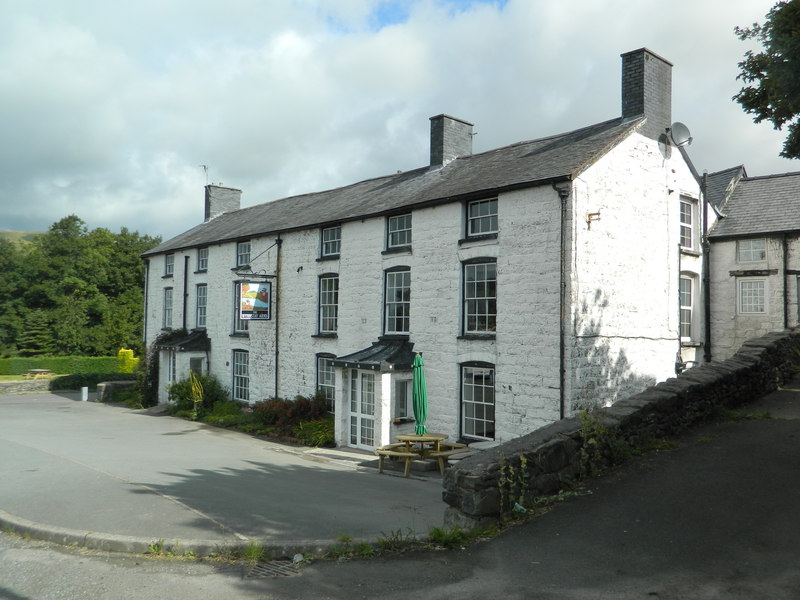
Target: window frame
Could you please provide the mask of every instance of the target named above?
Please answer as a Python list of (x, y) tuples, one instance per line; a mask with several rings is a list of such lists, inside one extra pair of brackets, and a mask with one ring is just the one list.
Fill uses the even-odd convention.
[(162, 329), (172, 329), (173, 325), (174, 307), (174, 288), (168, 287), (163, 289)]
[[(412, 404), (413, 384), (413, 378), (410, 376), (394, 376), (392, 384), (393, 417), (398, 420), (405, 421), (413, 420), (413, 408)], [(398, 388), (401, 384), (404, 390), (402, 401), (398, 396)]]
[[(687, 341), (692, 341), (694, 338), (694, 328), (696, 289), (696, 277), (689, 274), (681, 274), (679, 281), (679, 336), (682, 342)], [(684, 286), (688, 281), (688, 298), (686, 297), (687, 291)], [(688, 300), (688, 305), (685, 301)]]
[(234, 308), (233, 323), (233, 335), (249, 335), (249, 319), (241, 319), (240, 301), (242, 281), (238, 281), (234, 283), (234, 291), (233, 304)]
[[(497, 258), (484, 257), (462, 262), (462, 288), (461, 292), (462, 306), (462, 319), (461, 328), (463, 336), (496, 336), (497, 318)], [(483, 279), (483, 285), (488, 290), (490, 282), (493, 282), (494, 296), (485, 295), (481, 296), (474, 295), (470, 298), (468, 295), (469, 289), (468, 272), (479, 267), (485, 267), (491, 264), (494, 269), (494, 279)], [(486, 324), (484, 328), (470, 328), (470, 315), (475, 315), (476, 322), (481, 315), (486, 318)], [(480, 303), (485, 301), (487, 309), (484, 313), (473, 312), (470, 308), (470, 303)], [(491, 310), (492, 305), (495, 310), (492, 314)]]
[[(320, 258), (335, 258), (340, 256), (342, 237), (341, 232), (342, 228), (340, 224), (335, 226), (325, 227), (320, 229)], [(337, 236), (326, 240), (326, 232), (338, 232)]]
[(241, 349), (234, 349), (232, 352), (232, 370), (231, 368), (232, 382), (231, 394), (233, 400), (249, 404), (250, 402), (250, 395), (249, 358), (249, 351)]
[[(386, 225), (386, 250), (392, 250), (407, 249), (411, 247), (412, 243), (412, 213), (403, 213), (405, 214), (387, 216)], [(406, 222), (400, 223), (401, 218)], [(392, 241), (396, 239), (399, 241)]]
[[(736, 240), (736, 262), (739, 263), (765, 262), (767, 258), (767, 247), (766, 238), (748, 238), (750, 239)], [(753, 249), (753, 242), (759, 242), (763, 243), (763, 248), (759, 249)], [(751, 256), (755, 253), (760, 251), (764, 255), (760, 258), (754, 258)], [(741, 246), (747, 244), (750, 248), (745, 249)], [(751, 255), (748, 259), (743, 256), (747, 254)]]
[[(496, 369), (494, 364), (474, 361), (460, 364), (459, 376), (460, 408), (461, 416), (460, 420), (461, 436), (470, 439), (492, 441), (496, 436)], [(475, 375), (487, 376), (491, 377), (491, 386), (482, 385), (478, 387), (475, 383)], [(480, 389), (482, 399), (486, 397), (487, 390), (491, 390), (491, 402), (475, 401), (475, 392)], [(472, 417), (468, 415), (468, 404), (476, 408), (483, 407), (483, 418), (479, 418), (476, 410)], [(467, 385), (472, 387), (472, 394), (467, 394)], [(467, 377), (468, 372), (472, 375), (470, 384)], [(468, 421), (473, 424), (473, 428), (467, 428)], [(479, 431), (477, 426), (478, 422), (483, 424)], [(485, 417), (491, 413), (491, 419)]]
[[(410, 335), (411, 284), (411, 269), (407, 266), (398, 266), (384, 271), (384, 295), (383, 330), (385, 335)], [(400, 290), (404, 297), (399, 300), (391, 300), (391, 296), (396, 296), (396, 290)], [(396, 279), (402, 275), (405, 285), (395, 285)], [(405, 329), (397, 328), (397, 323), (405, 324)]]
[(171, 253), (165, 255), (164, 277), (174, 277), (175, 254)]
[[(338, 330), (338, 310), (339, 288), (339, 275), (336, 273), (326, 273), (319, 276), (318, 283), (318, 311), (317, 330), (320, 335), (335, 335)], [(335, 282), (335, 289), (331, 290), (324, 289), (325, 282)], [(330, 299), (332, 294), (334, 302), (325, 302)]]
[(333, 364), (335, 358), (335, 354), (325, 353), (318, 353), (316, 356), (316, 390), (328, 403), (330, 412), (334, 412), (335, 407), (336, 387), (336, 370)]
[[(698, 224), (697, 201), (687, 196), (681, 196), (680, 200), (679, 219), (680, 223), (679, 238), (679, 245), (682, 250), (695, 251), (697, 248), (697, 228)], [(688, 214), (689, 222), (684, 220)], [(688, 206), (688, 212), (684, 209)], [(688, 238), (688, 244), (684, 243)]]
[[(236, 243), (236, 252), (235, 263), (236, 267), (248, 266), (251, 259), (252, 245), (250, 239), (245, 241), (240, 241)], [(246, 245), (246, 252), (243, 250)]]
[(196, 292), (195, 296), (196, 300), (195, 305), (195, 327), (198, 329), (204, 329), (207, 327), (208, 301), (208, 285), (204, 283), (196, 285)]
[[(737, 278), (736, 283), (736, 306), (737, 314), (744, 315), (762, 315), (767, 314), (767, 282), (766, 278)], [(761, 310), (744, 310), (745, 293), (744, 286), (748, 284), (760, 284), (761, 305)], [(753, 305), (752, 301), (749, 301), (748, 306)]]
[(197, 248), (197, 272), (207, 272), (208, 268), (209, 252), (209, 247)]
[[(499, 229), (499, 197), (491, 197), (467, 202), (465, 212), (465, 238), (470, 239), (481, 238), (487, 236), (497, 236)], [(473, 214), (473, 208), (485, 205), (489, 207), (489, 212), (482, 214), (478, 210), (478, 214)], [(489, 227), (483, 228), (488, 219)], [(473, 227), (477, 223), (481, 223), (480, 227)]]

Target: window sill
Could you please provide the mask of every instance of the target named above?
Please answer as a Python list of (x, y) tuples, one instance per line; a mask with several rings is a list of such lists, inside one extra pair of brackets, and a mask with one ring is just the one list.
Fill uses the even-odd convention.
[(230, 335), (231, 338), (249, 338), (249, 332), (235, 332), (231, 334)]
[(392, 423), (396, 425), (406, 424), (411, 423), (415, 423), (415, 419), (408, 417), (404, 417), (400, 418), (397, 418), (393, 419)]
[(686, 340), (681, 340), (680, 344), (682, 348), (699, 348), (703, 346), (703, 343), (701, 342)]
[(701, 256), (701, 252), (690, 248), (681, 247), (680, 251), (682, 255), (686, 255), (695, 257), (699, 257)]
[(173, 274), (167, 274), (162, 276), (162, 279), (169, 279), (173, 278)]
[(202, 270), (197, 270), (192, 273), (194, 274), (203, 274), (207, 273), (208, 270), (206, 269), (200, 269)]
[(412, 253), (412, 245), (407, 245), (405, 246), (399, 246), (385, 249), (380, 253), (383, 255), (387, 255), (405, 253)]
[(322, 262), (326, 261), (339, 260), (340, 258), (340, 254), (336, 254), (334, 255), (330, 255), (322, 256), (316, 259), (316, 262)]
[(231, 271), (236, 272), (250, 270), (251, 268), (249, 264), (241, 264), (243, 265), (238, 265), (231, 268)]
[(334, 339), (338, 338), (338, 334), (336, 333), (326, 333), (322, 332), (324, 333), (317, 333), (312, 335), (311, 337), (313, 338)]
[(395, 340), (400, 341), (406, 341), (410, 339), (410, 334), (400, 334), (390, 333), (379, 336), (379, 341), (391, 341)]
[(457, 336), (457, 339), (472, 340), (496, 340), (496, 333), (468, 333)]
[(466, 244), (472, 242), (476, 242), (493, 240), (497, 240), (498, 236), (497, 232), (491, 233), (471, 236), (458, 240), (458, 244), (461, 245)]

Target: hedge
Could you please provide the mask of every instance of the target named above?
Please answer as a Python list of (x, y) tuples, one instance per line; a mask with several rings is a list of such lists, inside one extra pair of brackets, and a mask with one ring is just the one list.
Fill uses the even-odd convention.
[(24, 375), (31, 369), (47, 369), (57, 374), (108, 374), (117, 373), (119, 366), (118, 357), (93, 357), (71, 356), (61, 356), (57, 357), (19, 357), (0, 359), (0, 375)]

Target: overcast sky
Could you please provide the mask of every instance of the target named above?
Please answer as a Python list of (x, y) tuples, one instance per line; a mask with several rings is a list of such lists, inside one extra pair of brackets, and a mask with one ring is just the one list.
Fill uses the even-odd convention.
[(91, 228), (128, 229), (169, 238), (203, 221), (203, 187), (207, 182), (242, 188), (244, 206), (427, 165), (429, 158), (429, 116), (446, 113), (475, 123), (474, 152), (566, 131), (620, 116), (620, 54), (645, 46), (673, 63), (673, 120), (686, 123), (695, 140), (688, 150), (698, 170), (712, 172), (743, 163), (751, 176), (800, 170), (799, 164), (778, 157), (784, 135), (765, 123), (756, 125), (731, 98), (740, 89), (737, 64), (751, 44), (737, 40), (732, 28), (762, 21), (775, 0), (135, 0), (0, 0), (0, 230), (44, 230), (64, 216), (76, 214)]

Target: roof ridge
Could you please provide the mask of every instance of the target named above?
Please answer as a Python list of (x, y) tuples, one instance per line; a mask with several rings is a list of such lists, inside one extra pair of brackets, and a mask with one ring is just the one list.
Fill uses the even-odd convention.
[(789, 172), (773, 174), (758, 176), (749, 176), (742, 179), (744, 182), (756, 180), (771, 179), (785, 177), (796, 176), (800, 176), (800, 171), (792, 171), (794, 172)]

